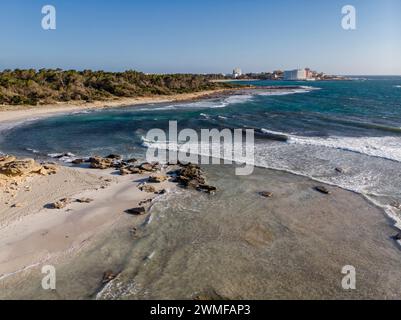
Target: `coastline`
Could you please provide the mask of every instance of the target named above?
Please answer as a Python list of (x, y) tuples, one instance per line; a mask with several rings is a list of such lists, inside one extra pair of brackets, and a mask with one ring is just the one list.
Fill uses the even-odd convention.
[(87, 103), (82, 102), (62, 103), (48, 105), (32, 106), (24, 106), (0, 105), (0, 123), (27, 120), (34, 117), (36, 119), (64, 113), (75, 112), (90, 110), (98, 110), (106, 108), (114, 108), (147, 104), (159, 103), (180, 102), (207, 98), (207, 97), (230, 92), (243, 88), (227, 88), (225, 89), (220, 89), (189, 93), (171, 95), (159, 96), (124, 98), (113, 100), (98, 101)]
[[(149, 179), (150, 173), (145, 173), (129, 175), (116, 175), (114, 169), (108, 169), (104, 170), (79, 167), (74, 168), (59, 166), (56, 174), (48, 176), (37, 175), (28, 177), (17, 184), (13, 194), (2, 192), (0, 199), (0, 281), (45, 263), (55, 262), (61, 257), (74, 255), (118, 221), (123, 220), (128, 220), (138, 225), (146, 215), (131, 215), (123, 212), (128, 209), (144, 206), (148, 211), (154, 200), (163, 196), (153, 192), (142, 191), (138, 187)], [(165, 190), (166, 194), (175, 191), (176, 185), (168, 180), (153, 185), (156, 191)], [(53, 208), (49, 205), (61, 199), (72, 199), (65, 207), (58, 209)], [(91, 199), (86, 202), (78, 202), (73, 199)]]
[[(399, 250), (388, 237), (394, 229), (383, 212), (359, 195), (333, 186), (328, 186), (332, 194), (325, 195), (313, 190), (315, 182), (308, 178), (258, 167), (254, 175), (244, 178), (230, 176), (232, 166), (207, 168), (206, 173), (220, 190), (214, 197), (192, 191), (172, 192), (153, 204), (150, 215), (135, 217), (120, 213), (134, 198), (131, 186), (134, 176), (124, 176), (125, 180), (93, 193), (96, 201), (89, 205), (74, 205), (71, 212), (48, 212), (48, 216), (63, 223), (54, 226), (40, 214), (18, 222), (15, 228), (3, 233), (1, 237), (19, 238), (12, 249), (32, 250), (31, 242), (41, 240), (41, 254), (44, 259), (35, 264), (21, 263), (19, 272), (0, 278), (0, 298), (25, 299), (34, 296), (40, 299), (274, 299), (400, 299), (398, 285), (401, 275), (397, 267), (401, 261)], [(55, 264), (58, 274), (58, 290), (48, 291), (40, 289), (41, 265)], [(355, 266), (358, 276), (357, 291), (344, 291), (341, 286), (341, 268), (345, 265)], [(107, 269), (117, 274), (110, 282), (102, 283), (102, 276)], [(62, 251), (54, 251), (51, 259), (43, 252), (50, 247), (60, 248), (64, 244)], [(257, 194), (261, 189), (273, 192), (273, 197), (266, 199)], [(28, 226), (33, 233), (24, 237), (19, 231)], [(70, 236), (63, 240), (65, 232)], [(236, 263), (231, 263), (234, 256)]]
[[(82, 252), (94, 245), (97, 241), (112, 230), (115, 224), (128, 223), (132, 226), (138, 227), (146, 221), (146, 217), (134, 217), (121, 214), (126, 208), (137, 206), (140, 201), (147, 199), (148, 195), (138, 191), (137, 187), (139, 182), (147, 179), (147, 175), (123, 176), (113, 175), (111, 171), (100, 171), (96, 169), (70, 168), (63, 167), (58, 178), (50, 177), (42, 180), (41, 184), (34, 179), (30, 182), (32, 187), (36, 186), (37, 190), (30, 194), (26, 207), (18, 210), (26, 211), (6, 222), (0, 229), (3, 233), (0, 237), (0, 282), (0, 288), (10, 290), (15, 283), (36, 275), (42, 264), (51, 262), (68, 264)], [(365, 227), (361, 233), (349, 226), (349, 231), (364, 237), (374, 230), (374, 235), (369, 236), (372, 242), (382, 231), (394, 230), (390, 222), (385, 223), (387, 218), (382, 209), (355, 192), (338, 189), (342, 191), (330, 196), (330, 208), (324, 200), (315, 205), (303, 202), (302, 196), (289, 203), (286, 197), (274, 200), (276, 210), (289, 204), (290, 208), (283, 213), (289, 216), (300, 203), (304, 213), (303, 219), (307, 219), (306, 212), (313, 212), (318, 220), (307, 229), (301, 229), (299, 234), (294, 234), (297, 238), (307, 232), (311, 233), (311, 239), (303, 239), (307, 242), (322, 238), (321, 228), (330, 234), (330, 241), (342, 241), (337, 235), (346, 236), (341, 230), (341, 223), (346, 220), (347, 212), (353, 215), (353, 225), (361, 218), (369, 220), (369, 226)], [(1, 118), (0, 123), (20, 121), (31, 118), (46, 117), (61, 113), (108, 107), (120, 107), (133, 104), (129, 101), (115, 101), (114, 105), (104, 102), (90, 106), (73, 106), (49, 107), (44, 110), (37, 109), (5, 111), (10, 113), (7, 119)], [(311, 187), (316, 180), (278, 170), (259, 168), (263, 172), (274, 172), (275, 180), (271, 180), (270, 188), (276, 188), (275, 193), (288, 194), (291, 190), (284, 186), (278, 186), (279, 181), (278, 176), (286, 176), (289, 180), (302, 182), (301, 186), (308, 182), (309, 193), (303, 195), (308, 199), (318, 196)], [(74, 204), (65, 211), (59, 212), (43, 208), (44, 204), (65, 197), (72, 197), (79, 195), (95, 199), (91, 204)], [(249, 227), (245, 230), (244, 241), (257, 249), (261, 249), (266, 244), (271, 242), (270, 233), (258, 227)], [(380, 235), (381, 246), (386, 250), (393, 250), (392, 233)], [(262, 298), (256, 295), (238, 296), (223, 291), (220, 296), (232, 298)], [(364, 255), (377, 254), (381, 248), (366, 246)], [(33, 208), (36, 200), (35, 194), (46, 194), (47, 198), (42, 198), (39, 207)], [(191, 99), (196, 99), (222, 93), (220, 90), (202, 94)], [(135, 99), (137, 104), (171, 102), (169, 101), (154, 100), (146, 102)], [(380, 219), (381, 229), (375, 231), (375, 219)], [(49, 194), (49, 190), (56, 188), (61, 192), (56, 195)], [(188, 296), (167, 296), (158, 298), (191, 298)], [(172, 101), (190, 100), (191, 98), (186, 95)], [(345, 199), (352, 202), (354, 206), (346, 208)], [(303, 221), (295, 219), (290, 222), (296, 225)], [(0, 208), (0, 212), (8, 211), (9, 206)], [(326, 219), (332, 226), (323, 225)], [(104, 184), (104, 176), (111, 180)], [(325, 212), (321, 215), (318, 211), (318, 207)], [(344, 213), (336, 218), (337, 211)], [(316, 255), (323, 247), (314, 250)], [(284, 293), (280, 292), (277, 297), (282, 298)], [(168, 186), (174, 194), (174, 186)], [(379, 218), (379, 211), (383, 213), (383, 218)], [(392, 251), (391, 259), (397, 259)], [(373, 268), (372, 262), (360, 260), (366, 262)], [(82, 184), (73, 179), (71, 175), (77, 178)], [(241, 220), (246, 227), (248, 221)], [(317, 183), (333, 188), (325, 183)], [(248, 216), (249, 219), (261, 218)], [(309, 279), (305, 271), (304, 278)], [(320, 233), (317, 239), (315, 233)], [(336, 257), (341, 257), (341, 251)], [(399, 297), (394, 295), (388, 298)], [(318, 262), (324, 267), (324, 263)], [(223, 92), (233, 91), (230, 89)]]

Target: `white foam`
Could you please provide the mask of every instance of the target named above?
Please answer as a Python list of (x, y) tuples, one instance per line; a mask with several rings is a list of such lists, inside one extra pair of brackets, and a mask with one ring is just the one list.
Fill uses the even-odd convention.
[(46, 155), (52, 158), (57, 158), (59, 161), (67, 163), (70, 163), (78, 157), (74, 154), (69, 152), (67, 153), (51, 153)]
[(360, 153), (370, 156), (378, 157), (390, 160), (401, 162), (401, 138), (389, 136), (381, 137), (351, 137), (331, 136), (326, 138), (322, 137), (313, 137), (299, 136), (278, 131), (274, 131), (265, 129), (260, 130), (263, 132), (274, 135), (279, 135), (288, 137), (287, 143), (289, 143), (318, 146), (343, 150)]
[(271, 91), (261, 92), (257, 93), (257, 95), (262, 96), (280, 96), (296, 94), (304, 93), (308, 93), (312, 91), (318, 90), (322, 89), (320, 88), (308, 86), (300, 86), (299, 89), (290, 89), (286, 91)]

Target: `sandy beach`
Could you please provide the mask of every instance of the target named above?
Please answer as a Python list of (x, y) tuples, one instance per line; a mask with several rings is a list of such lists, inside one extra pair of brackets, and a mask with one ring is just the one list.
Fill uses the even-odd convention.
[(90, 103), (62, 103), (49, 105), (31, 106), (10, 106), (0, 105), (0, 123), (4, 122), (13, 121), (24, 120), (32, 118), (37, 118), (46, 117), (59, 114), (87, 110), (93, 110), (105, 108), (132, 106), (146, 104), (161, 103), (194, 100), (208, 97), (209, 96), (231, 91), (236, 89), (228, 88), (230, 89), (221, 89), (198, 92), (161, 96), (126, 98), (122, 98), (114, 100), (97, 101)]
[[(99, 170), (93, 169), (60, 167), (55, 175), (30, 177), (20, 185), (14, 197), (2, 192), (0, 203), (0, 280), (6, 278), (28, 268), (54, 260), (58, 257), (78, 250), (93, 238), (126, 214), (125, 210), (140, 206), (140, 202), (157, 198), (155, 194), (139, 190), (137, 186), (147, 180), (150, 174), (142, 174), (122, 176), (113, 174), (114, 170)], [(64, 208), (60, 209), (49, 208), (49, 204), (65, 198), (76, 199), (91, 199), (91, 203), (81, 203), (73, 201)], [(164, 189), (170, 192), (175, 185), (167, 181), (157, 185), (157, 191)], [(152, 202), (146, 202), (148, 207)]]

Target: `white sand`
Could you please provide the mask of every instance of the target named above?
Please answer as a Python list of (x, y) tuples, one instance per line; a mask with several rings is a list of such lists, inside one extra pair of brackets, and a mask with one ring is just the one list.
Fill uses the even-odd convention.
[(191, 93), (169, 95), (165, 95), (149, 97), (124, 98), (113, 100), (99, 101), (91, 103), (70, 103), (72, 104), (63, 103), (50, 105), (34, 106), (36, 107), (28, 106), (4, 106), (0, 105), (0, 122), (4, 122), (26, 120), (28, 119), (45, 117), (62, 113), (74, 112), (78, 111), (89, 110), (113, 107), (118, 107), (157, 103), (191, 100), (206, 97), (209, 95), (221, 93), (225, 91), (234, 90), (232, 89), (216, 89), (218, 90), (213, 90)]
[[(61, 168), (56, 175), (48, 176), (36, 176), (29, 179), (17, 193), (15, 199), (5, 201), (5, 194), (2, 195), (0, 206), (0, 280), (5, 278), (29, 267), (72, 253), (86, 245), (93, 238), (125, 214), (124, 210), (137, 206), (141, 200), (153, 198), (157, 195), (140, 191), (137, 186), (142, 180), (147, 179), (148, 175), (134, 175), (120, 176), (111, 174), (113, 170), (101, 170), (77, 168)], [(65, 197), (76, 198), (88, 197), (95, 200), (89, 204), (74, 202), (59, 210), (45, 208), (46, 205)], [(171, 189), (175, 186), (170, 182), (165, 182), (153, 185), (158, 189)], [(10, 203), (20, 203), (23, 207), (11, 208)], [(25, 186), (32, 187), (31, 191), (25, 191)]]

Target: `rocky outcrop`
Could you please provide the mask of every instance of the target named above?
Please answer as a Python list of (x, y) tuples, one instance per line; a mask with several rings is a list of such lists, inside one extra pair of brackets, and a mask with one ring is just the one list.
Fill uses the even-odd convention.
[(101, 170), (112, 168), (114, 167), (114, 159), (108, 158), (104, 158), (97, 156), (93, 157), (92, 156), (89, 160), (90, 164), (90, 167), (96, 169), (103, 169)]
[(37, 172), (38, 174), (42, 167), (42, 166), (34, 161), (33, 159), (26, 159), (24, 160), (16, 160), (8, 162), (7, 162), (0, 167), (0, 173), (6, 176), (11, 177), (17, 177), (27, 175), (31, 173)]
[(37, 163), (34, 159), (18, 159), (15, 157), (10, 155), (0, 156), (0, 187), (5, 186), (10, 183), (23, 180), (29, 176), (38, 175), (49, 175), (57, 173), (57, 166), (52, 164), (41, 164)]
[(144, 171), (151, 172), (156, 172), (156, 171), (161, 169), (161, 166), (157, 163), (151, 163), (145, 162), (140, 165), (139, 168), (140, 169)]
[(72, 199), (68, 198), (63, 198), (56, 202), (49, 204), (48, 207), (54, 209), (62, 209), (66, 207), (66, 206), (72, 202)]
[(146, 184), (142, 184), (138, 186), (139, 190), (143, 191), (144, 192), (150, 193), (154, 193), (156, 192), (156, 188), (154, 186)]
[(199, 191), (203, 191), (209, 193), (215, 193), (217, 190), (217, 188), (206, 184), (206, 180), (204, 174), (199, 165), (194, 164), (190, 164), (184, 165), (181, 164), (181, 168), (170, 174), (176, 175), (175, 181), (181, 185), (187, 188), (195, 189)]
[(160, 174), (156, 174), (158, 175), (151, 175), (148, 179), (149, 182), (152, 183), (159, 183), (163, 182), (167, 180), (167, 176)]

